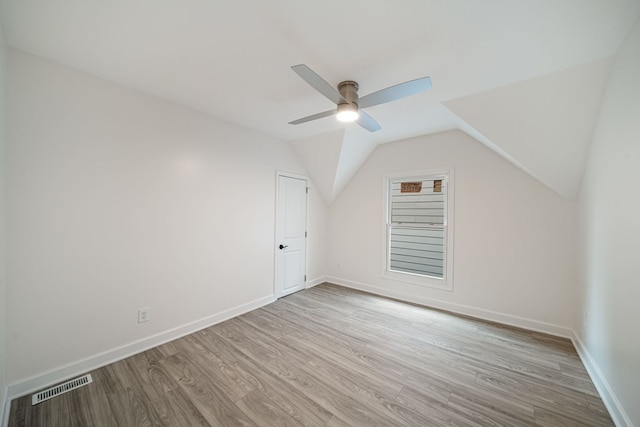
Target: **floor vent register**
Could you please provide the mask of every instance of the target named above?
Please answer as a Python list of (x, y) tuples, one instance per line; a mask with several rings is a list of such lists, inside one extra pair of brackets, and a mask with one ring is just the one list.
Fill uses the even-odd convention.
[(91, 374), (88, 374), (81, 377), (76, 378), (32, 395), (32, 405), (38, 404), (52, 398), (81, 387), (91, 383), (92, 379)]

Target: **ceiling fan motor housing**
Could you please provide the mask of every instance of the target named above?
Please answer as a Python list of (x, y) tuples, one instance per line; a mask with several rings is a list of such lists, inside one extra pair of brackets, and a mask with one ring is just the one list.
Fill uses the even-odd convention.
[[(338, 84), (338, 90), (341, 96), (346, 100), (346, 104), (355, 104), (357, 109), (358, 94), (357, 93), (359, 87), (356, 81), (344, 81)], [(344, 104), (340, 102), (339, 107)]]

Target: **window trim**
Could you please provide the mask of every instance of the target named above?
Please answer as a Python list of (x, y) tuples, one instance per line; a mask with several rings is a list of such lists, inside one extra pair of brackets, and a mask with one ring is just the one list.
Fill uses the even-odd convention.
[[(381, 265), (382, 277), (393, 281), (450, 291), (453, 291), (453, 267), (454, 261), (453, 257), (454, 235), (454, 202), (455, 198), (454, 181), (454, 167), (441, 168), (385, 174), (383, 180), (383, 190), (382, 261)], [(438, 278), (404, 272), (394, 271), (389, 269), (390, 259), (389, 237), (390, 227), (390, 181), (400, 179), (409, 181), (422, 179), (434, 176), (446, 176), (447, 183), (446, 206), (447, 221), (445, 229), (445, 260), (444, 278)]]

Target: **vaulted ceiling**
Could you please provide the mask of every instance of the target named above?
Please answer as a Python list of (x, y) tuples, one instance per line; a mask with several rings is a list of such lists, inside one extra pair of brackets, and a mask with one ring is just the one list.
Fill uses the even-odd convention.
[[(328, 203), (333, 200), (377, 144), (456, 128), (467, 132), (563, 196), (574, 199), (578, 191), (593, 128), (612, 57), (640, 13), (640, 0), (399, 0), (328, 0), (315, 2), (295, 0), (179, 0), (120, 0), (98, 1), (74, 0), (0, 0), (1, 22), (8, 45), (291, 142)], [(294, 127), (288, 121), (332, 108), (332, 104), (300, 79), (289, 66), (305, 63), (332, 84), (345, 80), (357, 80), (361, 96), (393, 84), (428, 75), (433, 81), (433, 90), (367, 110), (381, 125), (383, 130), (372, 134), (354, 125), (344, 125), (329, 117)]]

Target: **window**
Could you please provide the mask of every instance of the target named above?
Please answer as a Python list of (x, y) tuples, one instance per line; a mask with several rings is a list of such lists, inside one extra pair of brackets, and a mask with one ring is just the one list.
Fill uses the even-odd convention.
[(396, 280), (452, 290), (453, 194), (453, 170), (447, 169), (420, 173), (386, 176), (385, 181), (386, 198), (385, 261), (384, 276)]

